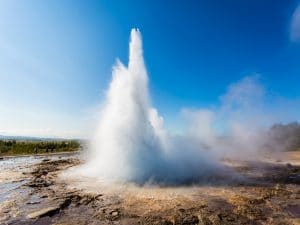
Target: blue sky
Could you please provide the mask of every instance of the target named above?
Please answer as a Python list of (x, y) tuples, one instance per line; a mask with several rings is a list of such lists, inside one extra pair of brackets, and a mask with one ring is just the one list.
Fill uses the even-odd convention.
[(220, 103), (220, 99), (230, 84), (250, 75), (259, 74), (262, 83), (270, 93), (290, 101), (298, 100), (300, 96), (300, 16), (299, 1), (262, 0), (162, 1), (80, 1), (62, 0), (40, 1), (2, 0), (0, 6), (0, 134), (71, 137), (86, 137), (91, 133), (95, 112), (111, 79), (111, 69), (117, 57), (127, 64), (129, 34), (131, 28), (138, 27), (142, 33), (145, 59), (150, 79), (150, 90), (153, 103), (163, 116), (169, 129), (175, 129), (178, 114), (182, 108), (205, 107), (214, 107)]

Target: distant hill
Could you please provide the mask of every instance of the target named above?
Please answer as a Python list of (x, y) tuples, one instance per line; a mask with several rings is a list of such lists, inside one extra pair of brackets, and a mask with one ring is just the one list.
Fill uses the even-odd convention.
[(275, 124), (270, 128), (268, 132), (267, 137), (269, 143), (268, 144), (274, 148), (275, 148), (287, 151), (293, 151), (300, 150), (300, 124), (297, 122), (291, 122), (293, 123), (285, 124)]
[[(58, 141), (69, 140), (73, 140), (73, 139), (61, 138), (46, 138), (40, 137), (24, 136), (12, 136), (0, 135), (0, 140), (8, 140), (25, 141)], [(78, 139), (74, 139), (75, 140), (80, 140)]]

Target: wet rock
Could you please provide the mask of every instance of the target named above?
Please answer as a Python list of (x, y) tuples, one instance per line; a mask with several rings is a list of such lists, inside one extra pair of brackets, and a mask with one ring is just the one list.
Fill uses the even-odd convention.
[(29, 187), (36, 188), (47, 187), (53, 185), (53, 181), (48, 180), (41, 178), (37, 178), (27, 184)]
[(87, 205), (96, 200), (98, 198), (95, 196), (86, 195), (84, 196), (76, 196), (82, 199), (79, 201), (79, 204), (82, 204)]
[(33, 204), (38, 204), (42, 201), (30, 201), (25, 204), (35, 205)]
[(48, 207), (37, 211), (29, 214), (28, 213), (27, 218), (32, 219), (39, 218), (47, 216), (52, 216), (60, 212), (60, 210), (62, 210), (69, 206), (71, 204), (71, 200), (70, 198), (66, 198), (61, 201), (55, 206)]
[(61, 203), (60, 201), (59, 208), (60, 210), (64, 209), (69, 206), (72, 202), (72, 198), (68, 198), (64, 199)]
[(56, 207), (48, 207), (31, 213), (27, 215), (27, 218), (32, 219), (40, 218), (43, 217), (48, 216), (52, 216), (58, 213), (60, 209), (57, 205)]
[(72, 191), (74, 192), (68, 192), (63, 194), (64, 197), (62, 198), (67, 199), (70, 201), (76, 206), (78, 207), (82, 205), (88, 205), (92, 203), (96, 203), (94, 204), (92, 204), (92, 208), (98, 202), (99, 198), (99, 197), (103, 196), (100, 194), (96, 195), (86, 194), (81, 194), (83, 193)]

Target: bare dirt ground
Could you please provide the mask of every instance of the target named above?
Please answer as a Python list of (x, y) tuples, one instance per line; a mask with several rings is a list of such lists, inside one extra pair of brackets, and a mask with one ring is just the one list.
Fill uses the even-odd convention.
[(152, 224), (163, 225), (180, 224), (184, 225), (195, 224), (290, 224), (300, 224), (300, 152), (295, 153), (287, 153), (284, 157), (278, 156), (258, 162), (232, 161), (228, 160), (224, 161), (225, 165), (234, 171), (238, 179), (222, 175), (218, 177), (219, 182), (209, 181), (191, 185), (171, 186), (166, 186), (151, 185), (139, 186), (132, 184), (109, 185), (97, 180), (84, 179), (76, 176), (70, 179), (64, 175), (64, 171), (81, 163), (78, 156), (73, 156), (41, 158), (31, 163), (19, 163), (17, 167), (0, 170), (0, 224), (55, 224), (59, 225), (68, 224), (126, 224), (130, 225), (139, 224)]

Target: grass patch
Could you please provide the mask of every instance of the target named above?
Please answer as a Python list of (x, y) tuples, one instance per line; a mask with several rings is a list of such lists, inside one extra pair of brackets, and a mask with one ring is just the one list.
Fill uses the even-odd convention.
[(82, 147), (82, 145), (79, 140), (74, 140), (52, 141), (28, 141), (8, 140), (0, 140), (0, 155), (4, 156), (5, 155), (12, 155), (33, 154), (53, 153), (79, 151)]

